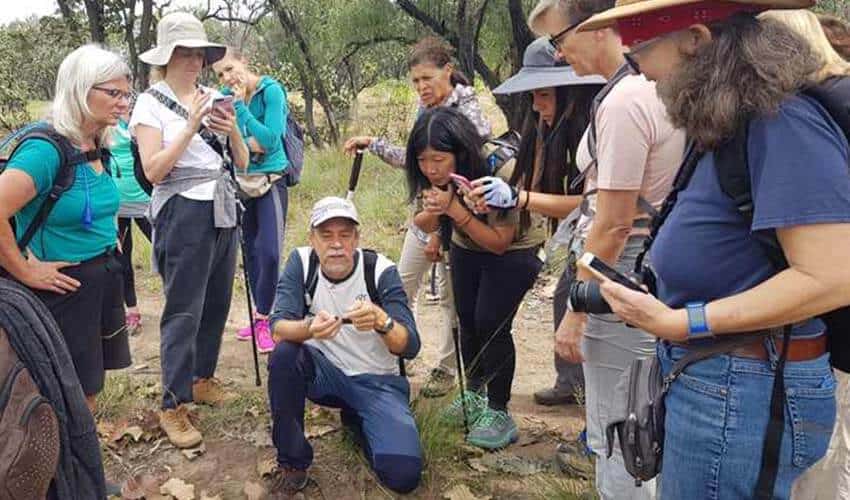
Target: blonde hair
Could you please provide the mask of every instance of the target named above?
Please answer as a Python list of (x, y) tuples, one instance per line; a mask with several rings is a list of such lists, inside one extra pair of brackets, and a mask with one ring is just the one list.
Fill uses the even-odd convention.
[(774, 10), (763, 13), (761, 17), (779, 22), (807, 41), (815, 53), (821, 60), (822, 66), (811, 76), (815, 81), (820, 82), (831, 77), (850, 75), (850, 66), (833, 47), (826, 35), (817, 16), (809, 10), (799, 9), (801, 10)]
[(549, 10), (558, 6), (558, 0), (540, 0), (530, 13), (529, 12), (527, 23), (531, 31), (538, 37), (550, 34), (537, 29), (541, 17), (547, 14)]
[[(88, 104), (88, 94), (95, 85), (122, 77), (130, 79), (130, 71), (128, 65), (119, 55), (94, 44), (89, 44), (78, 48), (65, 57), (60, 66), (56, 77), (55, 97), (52, 103), (51, 122), (56, 131), (76, 143), (83, 143), (87, 139), (84, 135), (84, 123), (93, 117)], [(95, 142), (102, 145), (107, 144), (110, 133), (108, 127), (99, 132)]]

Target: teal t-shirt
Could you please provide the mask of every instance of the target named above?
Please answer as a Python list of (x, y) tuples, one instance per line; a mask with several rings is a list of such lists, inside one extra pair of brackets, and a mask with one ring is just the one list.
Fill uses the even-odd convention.
[[(119, 192), (111, 176), (106, 172), (96, 173), (89, 163), (77, 165), (75, 181), (71, 188), (62, 195), (54, 206), (47, 219), (37, 231), (29, 244), (29, 248), (38, 259), (45, 261), (81, 262), (95, 257), (116, 246), (117, 234), (117, 214), (119, 206)], [(34, 218), (51, 188), (59, 168), (59, 153), (49, 142), (39, 139), (30, 139), (21, 144), (10, 160), (7, 168), (21, 171), (32, 177), (38, 194), (15, 215), (16, 237), (20, 239)], [(91, 223), (87, 228), (84, 222), (84, 215), (87, 198), (91, 208)]]
[(119, 191), (121, 203), (150, 203), (150, 198), (142, 189), (136, 180), (134, 173), (134, 160), (131, 149), (131, 139), (126, 121), (121, 120), (118, 126), (114, 128), (110, 150), (112, 158), (111, 167), (116, 174), (114, 179)]
[[(265, 151), (258, 159), (257, 155), (252, 154), (252, 160), (248, 168), (248, 173), (283, 173), (290, 166), (283, 147), (282, 138), (286, 131), (286, 122), (289, 111), (285, 90), (282, 85), (270, 76), (262, 76), (248, 105), (240, 101), (234, 103), (238, 125), (242, 134), (246, 141), (253, 137)], [(222, 94), (232, 94), (230, 88), (223, 88)]]

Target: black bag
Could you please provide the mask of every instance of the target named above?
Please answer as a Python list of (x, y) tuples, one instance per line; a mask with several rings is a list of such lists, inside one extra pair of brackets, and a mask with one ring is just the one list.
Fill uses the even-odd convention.
[[(10, 160), (26, 140), (44, 140), (51, 144), (59, 154), (60, 165), (52, 186), (31, 224), (27, 227), (22, 237), (18, 242), (19, 250), (24, 251), (31, 241), (37, 231), (44, 223), (58, 200), (74, 183), (76, 175), (76, 167), (81, 164), (99, 160), (104, 160), (104, 168), (108, 168), (108, 162), (109, 154), (107, 150), (101, 149), (82, 153), (77, 150), (69, 140), (60, 134), (48, 124), (44, 122), (37, 122), (15, 132), (0, 145), (0, 151), (11, 151), (7, 154), (0, 155), (0, 174), (5, 170)], [(14, 232), (15, 228), (14, 219), (9, 219)]]
[(488, 175), (493, 176), (509, 161), (515, 158), (518, 153), (521, 140), (520, 134), (513, 130), (509, 130), (495, 139), (489, 139), (485, 141), (486, 161), (488, 169)]

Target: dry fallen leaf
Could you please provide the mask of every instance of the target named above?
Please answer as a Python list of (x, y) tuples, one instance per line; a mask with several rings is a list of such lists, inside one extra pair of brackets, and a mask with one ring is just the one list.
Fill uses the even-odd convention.
[(468, 465), (474, 470), (478, 472), (485, 473), (489, 472), (491, 470), (483, 464), (480, 459), (473, 458), (468, 460)]
[(307, 439), (318, 438), (338, 430), (338, 428), (330, 425), (317, 425), (308, 427), (305, 434)]
[(176, 478), (172, 478), (160, 487), (160, 493), (173, 496), (177, 500), (194, 500), (195, 498), (194, 486)]
[(263, 487), (257, 483), (251, 482), (246, 482), (243, 491), (246, 496), (247, 500), (259, 500), (263, 499), (265, 495), (265, 491)]
[(204, 443), (201, 443), (200, 445), (194, 448), (181, 449), (181, 453), (190, 461), (195, 459), (204, 454), (206, 450)]
[(489, 500), (493, 497), (489, 496), (477, 497), (470, 490), (468, 486), (464, 484), (458, 484), (449, 490), (443, 493), (443, 498), (447, 500)]
[(271, 475), (277, 467), (277, 461), (276, 457), (264, 458), (258, 459), (257, 466), (257, 472), (260, 477), (264, 478)]

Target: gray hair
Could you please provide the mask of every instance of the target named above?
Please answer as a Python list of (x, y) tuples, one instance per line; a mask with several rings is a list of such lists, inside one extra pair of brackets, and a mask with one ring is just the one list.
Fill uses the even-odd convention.
[(758, 20), (749, 14), (741, 14), (711, 25), (712, 40), (698, 50), (694, 56), (686, 58), (670, 77), (657, 82), (657, 93), (665, 105), (673, 125), (684, 129), (687, 135), (703, 150), (712, 150), (731, 137), (739, 127), (752, 118), (775, 114), (782, 102), (811, 82), (811, 77), (821, 66), (820, 58), (802, 38), (776, 21)]
[(542, 31), (537, 28), (539, 24), (540, 18), (548, 13), (550, 9), (557, 8), (559, 4), (559, 0), (540, 0), (528, 15), (527, 24), (531, 31), (538, 37), (548, 35), (548, 33)]
[[(89, 44), (78, 48), (65, 57), (59, 68), (56, 80), (55, 97), (52, 104), (51, 121), (53, 126), (60, 134), (78, 143), (85, 142), (83, 124), (93, 116), (88, 106), (88, 94), (94, 85), (123, 77), (130, 78), (130, 69), (124, 60), (117, 54), (94, 44)], [(99, 132), (97, 140), (99, 144), (108, 144), (109, 130), (105, 129)]]

